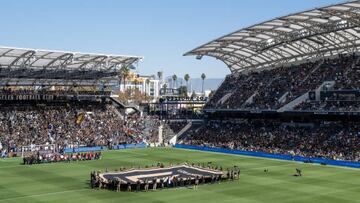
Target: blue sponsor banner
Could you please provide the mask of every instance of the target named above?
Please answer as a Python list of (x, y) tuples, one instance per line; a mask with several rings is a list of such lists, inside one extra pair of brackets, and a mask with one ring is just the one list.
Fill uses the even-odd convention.
[[(94, 147), (88, 147), (70, 148), (65, 148), (64, 151), (66, 153), (79, 153), (86, 152), (103, 151), (108, 150), (108, 148), (104, 146), (98, 146)], [(124, 144), (113, 146), (113, 150), (123, 149), (138, 148), (145, 148), (148, 146), (144, 143), (139, 143), (137, 144)]]
[(138, 148), (145, 148), (148, 146), (144, 143), (139, 143), (135, 144), (125, 144), (114, 146), (113, 145), (113, 149), (123, 149)]
[(188, 149), (205, 151), (232, 154), (251, 156), (257, 157), (268, 158), (286, 160), (291, 160), (296, 161), (313, 163), (330, 165), (339, 166), (345, 167), (360, 168), (360, 162), (343, 161), (335, 160), (331, 160), (320, 158), (313, 158), (298, 156), (287, 155), (281, 154), (273, 154), (261, 152), (255, 152), (239, 150), (235, 150), (219, 148), (215, 148), (202, 146), (196, 146), (188, 145), (176, 144), (175, 147), (176, 148)]

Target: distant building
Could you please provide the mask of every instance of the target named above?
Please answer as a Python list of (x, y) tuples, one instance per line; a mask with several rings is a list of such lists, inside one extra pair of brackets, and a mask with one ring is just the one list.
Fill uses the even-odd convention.
[(154, 99), (158, 99), (159, 98), (160, 88), (160, 82), (154, 75), (148, 76), (141, 76), (135, 73), (129, 73), (128, 77), (126, 77), (125, 82), (125, 86), (124, 84), (124, 80), (123, 78), (119, 88), (120, 92), (123, 92), (129, 89), (138, 89), (141, 93), (145, 93), (145, 94), (154, 98)]

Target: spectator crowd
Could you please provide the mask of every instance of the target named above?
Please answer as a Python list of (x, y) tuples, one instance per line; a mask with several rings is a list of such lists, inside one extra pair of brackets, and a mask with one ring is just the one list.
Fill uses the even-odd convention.
[(310, 91), (314, 91), (321, 87), (324, 82), (334, 81), (334, 90), (360, 90), (360, 77), (358, 77), (360, 70), (359, 56), (351, 55), (340, 55), (332, 59), (322, 59), (318, 61), (311, 61), (298, 65), (292, 65), (289, 67), (281, 67), (254, 72), (236, 73), (229, 75), (211, 98), (205, 108), (230, 109), (253, 110), (277, 110), (299, 97)]
[(9, 152), (20, 152), (22, 146), (50, 144), (56, 144), (59, 150), (67, 147), (86, 146), (106, 146), (130, 143), (139, 143), (147, 140), (154, 141), (157, 136), (159, 122), (156, 117), (146, 117), (132, 116), (127, 118), (117, 112), (116, 108), (108, 102), (81, 102), (51, 103), (28, 104), (25, 102), (14, 104), (7, 104), (3, 103), (0, 107), (0, 145), (1, 151), (6, 150)]
[(282, 123), (277, 121), (265, 120), (243, 120), (239, 121), (211, 121), (188, 136), (183, 142), (185, 144), (241, 150), (296, 155), (308, 157), (318, 157), (337, 160), (360, 161), (360, 129), (357, 123), (347, 123), (331, 122), (299, 124), (300, 123)]

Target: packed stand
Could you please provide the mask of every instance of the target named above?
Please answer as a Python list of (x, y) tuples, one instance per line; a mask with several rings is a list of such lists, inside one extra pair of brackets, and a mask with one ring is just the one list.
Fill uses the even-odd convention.
[(222, 103), (220, 100), (225, 96), (229, 94), (229, 95), (238, 87), (238, 83), (242, 82), (241, 81), (246, 79), (244, 74), (239, 76), (232, 74), (227, 76), (226, 77), (224, 81), (220, 86), (215, 93), (210, 99), (205, 106), (205, 108), (213, 108), (222, 107)]
[(182, 143), (192, 145), (224, 148), (250, 151), (254, 151), (294, 155), (298, 155), (306, 157), (318, 157), (337, 160), (360, 161), (360, 130), (357, 123), (342, 123), (332, 122), (317, 124), (310, 124), (296, 127), (295, 123), (285, 124), (276, 121), (262, 120), (243, 120), (236, 122), (229, 122), (211, 121), (198, 130), (187, 137)]
[[(126, 121), (118, 113), (115, 107), (109, 103), (105, 102), (80, 102), (54, 103), (28, 104), (24, 102), (15, 105), (9, 104), (2, 104), (0, 108), (0, 147), (10, 152), (21, 151), (22, 146), (49, 144), (56, 144), (60, 150), (67, 147), (88, 146), (108, 146), (127, 143), (137, 143), (142, 142), (144, 138), (142, 134), (139, 134), (143, 129), (140, 122), (132, 123), (133, 120)], [(155, 119), (150, 121), (155, 125), (158, 120)], [(154, 130), (149, 132), (153, 134), (157, 134)], [(137, 118), (138, 121), (143, 119)]]
[(151, 115), (141, 117), (140, 115), (134, 114), (136, 115), (129, 116), (127, 117), (126, 122), (125, 124), (127, 133), (132, 135), (137, 138), (136, 141), (139, 142), (144, 141), (148, 143), (156, 143), (158, 140), (159, 131), (159, 127), (161, 123), (158, 117), (159, 116), (149, 116)]
[(183, 121), (185, 122), (168, 122), (167, 125), (171, 128), (174, 133), (178, 133), (189, 123), (187, 122)]
[(294, 110), (309, 111), (321, 111), (336, 112), (359, 112), (360, 110), (360, 101), (311, 101), (306, 101), (301, 103), (294, 108)]
[(354, 55), (348, 56), (340, 55), (334, 59), (324, 59), (313, 62), (309, 62), (299, 65), (295, 65), (288, 67), (282, 67), (269, 70), (263, 70), (259, 72), (255, 72), (229, 75), (207, 104), (205, 108), (233, 109), (254, 110), (277, 110), (288, 103), (310, 91), (313, 91), (320, 87), (326, 81), (335, 81), (334, 88), (339, 90), (346, 89), (359, 89), (360, 81), (360, 77), (358, 77), (360, 70), (359, 58)]

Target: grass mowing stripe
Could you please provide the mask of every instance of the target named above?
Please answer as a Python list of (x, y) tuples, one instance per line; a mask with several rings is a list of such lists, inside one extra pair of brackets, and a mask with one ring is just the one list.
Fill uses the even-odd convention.
[[(192, 150), (165, 148), (148, 148), (146, 149), (129, 149), (103, 152), (103, 159), (96, 161), (82, 161), (71, 163), (58, 163), (28, 166), (20, 165), (22, 159), (10, 159), (0, 162), (0, 202), (53, 202), (57, 203), (76, 202), (98, 203), (107, 202), (169, 202), (173, 203), (188, 202), (206, 203), (219, 202), (249, 202), (253, 203), (268, 202), (284, 203), (291, 202), (299, 203), (306, 202), (326, 203), (349, 202), (357, 202), (360, 198), (359, 192), (360, 186), (360, 170), (298, 163), (292, 161), (269, 159), (238, 155), (225, 154)], [(216, 165), (220, 165), (224, 168), (239, 165), (242, 171), (240, 180), (211, 185), (201, 185), (198, 190), (186, 189), (166, 189), (161, 191), (133, 193), (122, 192), (118, 193), (105, 190), (91, 190), (88, 184), (90, 171), (107, 169), (112, 170), (120, 167), (145, 166), (162, 162), (166, 164), (173, 163), (182, 163), (186, 161), (195, 163), (212, 161)], [(303, 168), (304, 177), (292, 177), (296, 167)], [(268, 174), (263, 172), (265, 168), (270, 169)]]
[(76, 192), (88, 190), (89, 189), (78, 189), (74, 190), (68, 190), (56, 192), (46, 193), (38, 194), (28, 195), (17, 197), (10, 198), (4, 199), (0, 199), (0, 202), (4, 202), (5, 201), (21, 199), (25, 198), (38, 197), (53, 195), (57, 195), (71, 192)]

